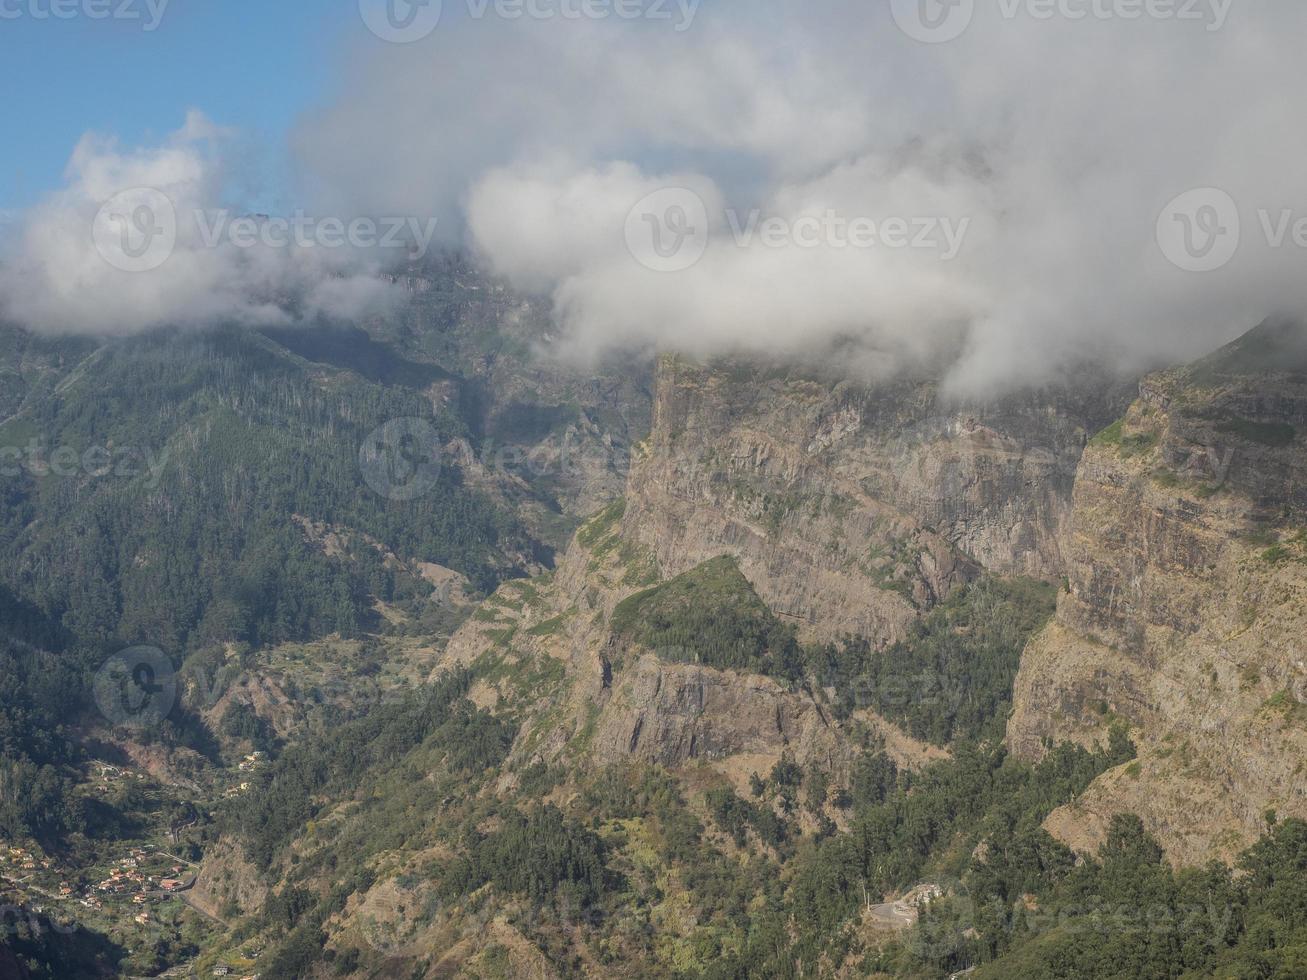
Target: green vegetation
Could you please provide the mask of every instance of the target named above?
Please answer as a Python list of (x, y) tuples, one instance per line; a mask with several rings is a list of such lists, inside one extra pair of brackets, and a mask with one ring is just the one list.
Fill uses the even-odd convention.
[(1056, 599), (1055, 586), (1032, 580), (988, 577), (953, 594), (913, 626), (910, 637), (886, 651), (875, 651), (865, 640), (853, 639), (809, 653), (811, 668), (820, 687), (835, 689), (837, 713), (846, 717), (858, 708), (869, 707), (897, 722), (916, 737), (945, 745), (957, 739), (1001, 739), (1010, 705), (1011, 690), (1026, 642), (1052, 616)]
[(1148, 432), (1129, 435), (1125, 434), (1125, 420), (1121, 419), (1109, 426), (1090, 440), (1090, 445), (1098, 447), (1115, 447), (1127, 458), (1144, 455), (1152, 450), (1160, 442), (1157, 433)]
[(277, 737), (272, 725), (265, 719), (258, 716), (251, 705), (245, 702), (237, 702), (230, 705), (222, 717), (221, 726), (222, 732), (230, 738), (247, 741), (255, 750), (267, 752), (277, 746)]
[(563, 614), (544, 621), (526, 631), (529, 636), (544, 637), (554, 636), (561, 632), (570, 617), (570, 614)]
[(591, 551), (589, 570), (608, 580), (610, 571), (617, 570), (620, 584), (633, 587), (647, 586), (659, 581), (657, 562), (651, 551), (621, 534), (621, 520), (625, 513), (626, 501), (620, 497), (578, 530), (577, 539), (581, 546)]
[[(61, 980), (119, 976), (118, 967), (127, 952), (102, 935), (69, 923), (52, 921), (49, 917), (28, 909), (0, 905), (0, 972), (7, 977), (17, 976), (26, 980)], [(6, 956), (13, 956), (14, 968), (24, 971), (17, 974), (7, 972)]]
[(605, 863), (605, 844), (593, 833), (570, 820), (554, 807), (539, 807), (524, 815), (514, 809), (502, 816), (499, 828), (490, 834), (475, 834), (463, 844), (463, 855), (443, 871), (439, 889), (447, 899), (458, 900), (491, 882), (499, 892), (522, 894), (538, 906), (557, 898), (582, 911), (598, 904), (614, 883)]
[[(926, 929), (945, 941), (933, 946), (930, 965), (938, 969), (954, 964), (981, 964), (975, 975), (980, 980), (1042, 980), (1046, 978), (1183, 977), (1289, 977), (1303, 975), (1307, 952), (1307, 823), (1286, 820), (1240, 858), (1238, 876), (1220, 864), (1175, 873), (1136, 817), (1117, 816), (1099, 859), (1021, 883), (1035, 898), (1036, 908), (1028, 908), (1014, 887), (1009, 856), (997, 856), (966, 879), (971, 886), (968, 908), (944, 905), (930, 916)], [(980, 934), (969, 940), (961, 930), (979, 924)]]
[(876, 588), (897, 593), (910, 602), (914, 602), (914, 584), (919, 578), (912, 546), (909, 541), (898, 541), (891, 551), (881, 547), (873, 548), (862, 567), (874, 583)]
[(1235, 435), (1243, 439), (1273, 448), (1284, 448), (1294, 443), (1297, 434), (1294, 427), (1285, 423), (1262, 423), (1239, 418), (1231, 418), (1217, 426), (1219, 432)]
[(1122, 443), (1124, 424), (1124, 419), (1119, 419), (1093, 437), (1090, 441), (1091, 446), (1118, 446)]
[[(358, 452), (370, 432), (395, 418), (425, 418), (441, 441), (471, 437), (466, 423), (452, 410), (435, 411), (421, 391), (340, 371), (329, 377), (255, 332), (227, 329), (201, 333), (167, 332), (113, 342), (100, 350), (65, 385), (28, 394), (21, 419), (39, 435), (39, 452), (118, 447), (132, 466), (96, 477), (81, 467), (74, 476), (55, 477), (25, 468), (2, 484), (6, 506), (0, 512), (0, 581), (82, 641), (129, 643), (144, 639), (176, 655), (209, 644), (232, 641), (263, 645), (338, 633), (353, 636), (372, 624), (374, 598), (386, 601), (422, 586), (385, 562), (382, 550), (455, 568), (486, 591), (514, 572), (500, 556), (506, 550), (533, 550), (523, 526), (480, 492), (463, 486), (457, 466), (443, 466), (431, 491), (410, 502), (390, 502), (365, 485)], [(350, 531), (335, 554), (310, 540), (298, 518)], [(407, 374), (395, 367), (376, 376), (404, 382)]]
[[(493, 644), (471, 667), (404, 691), (350, 721), (331, 711), (310, 716), (302, 739), (286, 747), (248, 702), (229, 703), (215, 734), (271, 753), (246, 778), (254, 785), (202, 815), (128, 781), (99, 801), (75, 785), (89, 676), (122, 638), (149, 638), (195, 668), (239, 670), (251, 648), (342, 634), (360, 678), (374, 678), (384, 660), (363, 634), (379, 626), (373, 607), (424, 597), (423, 584), (387, 553), (454, 566), (487, 591), (518, 572), (504, 556), (536, 553), (527, 528), (449, 467), (428, 500), (398, 506), (362, 487), (354, 454), (363, 435), (388, 417), (425, 417), (443, 439), (537, 438), (571, 423), (580, 410), (516, 401), (496, 411), (471, 411), (461, 396), (433, 410), (427, 388), (447, 375), (356, 333), (308, 344), (302, 336), (220, 331), (117, 342), (98, 354), (64, 343), (80, 374), (56, 385), (27, 369), (0, 374), (0, 414), (22, 411), (0, 440), (51, 433), (58, 444), (166, 447), (171, 461), (157, 480), (19, 477), (0, 488), (0, 835), (37, 838), (74, 855), (91, 834), (119, 834), (149, 806), (159, 806), (162, 828), (196, 822), (176, 851), (199, 861), (203, 844), (239, 844), (270, 892), (260, 908), (226, 902), (227, 942), (264, 951), (250, 968), (268, 980), (331, 976), (514, 975), (523, 944), (563, 978), (600, 974), (697, 980), (886, 975), (936, 979), (974, 968), (976, 978), (1289, 977), (1307, 975), (1307, 824), (1266, 816), (1268, 834), (1239, 865), (1174, 872), (1136, 817), (1115, 817), (1101, 855), (1076, 857), (1041, 825), (1109, 769), (1143, 781), (1146, 772), (1105, 701), (1096, 706), (1109, 741), (1098, 750), (1048, 744), (1038, 765), (1009, 757), (1001, 742), (1021, 650), (1053, 611), (1054, 586), (986, 577), (946, 598), (889, 650), (855, 639), (807, 650), (758, 596), (733, 559), (719, 558), (621, 602), (610, 622), (616, 636), (672, 660), (772, 676), (811, 697), (852, 736), (848, 749), (795, 762), (795, 745), (739, 792), (711, 763), (669, 771), (632, 761), (603, 770), (587, 752), (600, 726), (601, 698), (578, 710), (567, 664), (517, 640), (561, 636), (574, 610), (549, 619), (538, 583), (506, 585), (477, 614)], [(39, 979), (126, 973), (127, 952), (88, 930), (63, 938), (28, 921), (0, 924), (0, 974), (13, 954)], [(577, 532), (597, 563), (630, 584), (657, 574), (653, 559), (620, 537), (626, 503), (617, 500)], [(853, 715), (868, 706), (950, 753), (923, 768), (902, 767)], [(946, 894), (898, 937), (865, 929), (866, 907), (932, 882)], [(906, 547), (867, 558), (870, 582), (912, 598), (901, 571), (916, 558)], [(204, 726), (181, 710), (144, 740), (211, 751)], [(1117, 423), (1094, 440), (1138, 456), (1157, 444)], [(1304, 707), (1285, 689), (1264, 701), (1268, 721), (1300, 725)], [(806, 501), (760, 498), (757, 511), (772, 530)], [(430, 963), (432, 934), (470, 948), (466, 962)], [(1296, 556), (1303, 542), (1262, 535), (1267, 562)], [(1285, 433), (1241, 421), (1235, 434), (1283, 446)], [(129, 963), (164, 963), (173, 950), (146, 945)], [(473, 687), (498, 692), (494, 714), (471, 701)], [(1192, 754), (1187, 743), (1156, 753), (1181, 768)], [(432, 348), (451, 342), (443, 329), (407, 341)], [(1252, 667), (1240, 679), (1250, 692), (1266, 683)], [(383, 941), (367, 931), (378, 913)]]
[(420, 749), (439, 760), (443, 767), (452, 773), (478, 774), (504, 760), (515, 733), (504, 722), (475, 707), (464, 698), (470, 679), (466, 673), (455, 673), (398, 703), (383, 707), (324, 736), (294, 745), (276, 761), (259, 792), (241, 800), (232, 813), (233, 829), (246, 840), (248, 853), (261, 867), (269, 867), (289, 840), (334, 801), (352, 798), (359, 786)]
[(624, 516), (626, 508), (626, 502), (624, 498), (619, 498), (608, 506), (583, 526), (577, 533), (577, 539), (583, 547), (592, 548), (616, 529)]
[(716, 668), (765, 674), (792, 681), (802, 675), (802, 653), (792, 628), (782, 624), (758, 596), (732, 557), (719, 557), (652, 589), (636, 594), (617, 606), (610, 625), (615, 634), (652, 650), (666, 660), (704, 664)]
[(777, 815), (773, 807), (766, 803), (758, 804), (742, 799), (730, 788), (721, 787), (708, 791), (707, 802), (717, 826), (732, 836), (737, 846), (742, 848), (747, 846), (751, 830), (760, 841), (774, 848), (780, 848), (787, 843), (793, 831), (788, 823)]
[(1032, 877), (1047, 868), (1070, 867), (1074, 858), (1038, 828), (1046, 814), (1084, 789), (1097, 774), (1132, 755), (1132, 747), (1122, 739), (1108, 752), (1093, 754), (1064, 745), (1036, 768), (1019, 764), (1000, 749), (963, 749), (955, 759), (934, 765), (915, 777), (904, 777), (886, 801), (855, 808), (850, 832), (827, 837), (796, 858), (784, 907), (767, 913), (758, 923), (741, 951), (722, 963), (706, 964), (699, 977), (809, 976), (823, 960), (839, 962), (856, 947), (848, 928), (867, 896), (895, 893), (929, 878), (954, 880), (969, 867), (975, 846), (984, 839), (1006, 853), (1013, 850), (1028, 856), (1021, 873)]
[(1275, 544), (1261, 554), (1261, 560), (1269, 564), (1279, 564), (1290, 559), (1290, 553), (1287, 548), (1280, 544)]

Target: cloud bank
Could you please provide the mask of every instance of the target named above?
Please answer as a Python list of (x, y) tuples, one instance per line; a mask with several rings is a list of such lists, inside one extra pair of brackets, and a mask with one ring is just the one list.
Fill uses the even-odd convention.
[[(1071, 0), (944, 5), (936, 1), (757, 3), (704, 5), (686, 30), (651, 21), (479, 17), (448, 2), (440, 26), (415, 44), (385, 44), (359, 25), (339, 74), (339, 85), (291, 136), (306, 206), (320, 214), (436, 216), (446, 243), (468, 248), (519, 288), (552, 296), (565, 350), (585, 357), (617, 348), (678, 347), (701, 353), (744, 351), (799, 357), (833, 356), (858, 370), (883, 370), (910, 359), (945, 357), (951, 385), (962, 392), (1043, 379), (1086, 354), (1133, 369), (1206, 351), (1272, 312), (1307, 312), (1307, 223), (1307, 175), (1297, 163), (1307, 156), (1307, 92), (1297, 48), (1307, 33), (1307, 10), (1296, 0)], [(325, 271), (301, 256), (251, 268), (209, 255), (166, 263), (154, 284), (117, 289), (111, 305), (94, 299), (108, 280), (84, 248), (66, 244), (101, 195), (123, 181), (164, 181), (182, 197), (211, 195), (211, 173), (186, 137), (138, 155), (79, 148), (66, 191), (23, 221), (26, 274), (0, 282), (10, 314), (32, 323), (147, 325), (190, 305), (197, 314), (232, 308), (253, 319), (268, 311), (260, 299), (289, 279), (300, 291)], [(366, 292), (367, 268), (343, 264), (329, 274)], [(65, 286), (41, 291), (20, 285), (59, 277)]]
[(343, 243), (339, 248), (303, 247), (265, 235), (267, 216), (253, 217), (223, 205), (230, 175), (224, 162), (232, 135), (194, 111), (182, 127), (157, 146), (124, 150), (113, 140), (89, 134), (79, 143), (66, 170), (66, 187), (12, 221), (0, 270), (0, 313), (15, 321), (48, 332), (127, 334), (160, 326), (221, 321), (264, 324), (353, 316), (385, 307), (389, 299), (375, 262)]

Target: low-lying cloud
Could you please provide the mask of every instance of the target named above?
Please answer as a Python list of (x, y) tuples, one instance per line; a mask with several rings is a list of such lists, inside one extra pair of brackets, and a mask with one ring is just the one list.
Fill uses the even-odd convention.
[(223, 205), (228, 180), (223, 153), (231, 135), (193, 112), (182, 127), (159, 145), (125, 150), (111, 140), (88, 134), (77, 147), (67, 168), (65, 188), (14, 220), (0, 267), (0, 313), (18, 322), (49, 332), (126, 334), (166, 325), (221, 321), (272, 324), (329, 317), (349, 317), (385, 307), (390, 300), (385, 284), (375, 275), (380, 264), (351, 246), (342, 221), (340, 240), (323, 241), (321, 222), (306, 222), (310, 235), (301, 241), (268, 233), (280, 219), (233, 212)]
[[(1306, 92), (1297, 45), (1307, 34), (1307, 11), (1295, 0), (1125, 3), (1109, 0), (947, 5), (933, 1), (759, 3), (703, 6), (685, 31), (650, 21), (466, 17), (448, 3), (440, 25), (414, 44), (385, 44), (359, 23), (337, 91), (292, 134), (306, 208), (325, 214), (431, 216), (444, 243), (468, 248), (518, 288), (553, 297), (563, 349), (582, 357), (630, 347), (820, 357), (837, 350), (841, 365), (874, 372), (914, 359), (947, 358), (951, 385), (962, 391), (1042, 379), (1088, 354), (1132, 368), (1195, 356), (1272, 313), (1307, 308), (1307, 236), (1293, 231), (1307, 215)], [(287, 284), (343, 316), (371, 300), (369, 257), (347, 251), (331, 256), (174, 255), (162, 269), (124, 287), (87, 248), (85, 229), (102, 197), (124, 183), (165, 182), (180, 198), (213, 200), (212, 173), (189, 133), (144, 155), (83, 146), (73, 160), (67, 190), (22, 219), (22, 252), (0, 283), (8, 313), (30, 323), (131, 330), (179, 313), (233, 310), (253, 320), (281, 309), (265, 300)]]

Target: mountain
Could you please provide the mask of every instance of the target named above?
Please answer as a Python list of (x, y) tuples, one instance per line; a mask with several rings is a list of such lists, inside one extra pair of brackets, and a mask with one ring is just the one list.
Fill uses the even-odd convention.
[[(1296, 654), (1302, 546), (1298, 440), (1307, 422), (1307, 333), (1273, 320), (1198, 363), (1123, 382), (1086, 364), (1058, 383), (979, 402), (952, 400), (929, 375), (867, 382), (799, 365), (673, 355), (586, 372), (551, 360), (548, 311), (451, 257), (395, 280), (410, 296), (396, 313), (352, 326), (159, 334), (95, 344), (5, 334), (14, 387), (2, 444), (30, 431), (57, 447), (163, 447), (169, 465), (116, 479), (25, 472), (8, 487), (1, 600), (11, 677), (48, 663), (58, 683), (0, 686), (0, 699), (34, 723), (0, 729), (13, 797), (3, 826), (59, 868), (100, 869), (127, 846), (191, 861), (194, 880), (144, 925), (106, 905), (52, 952), (21, 948), (34, 976), (59, 976), (53, 956), (78, 956), (88, 974), (227, 966), (266, 977), (831, 977), (1290, 976), (1307, 960), (1307, 816), (1295, 787), (1302, 748)], [(88, 676), (118, 644), (154, 640), (177, 665), (177, 707), (160, 726), (130, 732), (93, 713)], [(420, 419), (434, 430), (442, 464), (427, 494), (387, 499), (361, 450), (393, 420)]]
[(855, 632), (881, 645), (899, 638), (917, 615), (983, 571), (1055, 579), (1061, 574), (1060, 536), (1069, 510), (1074, 470), (1087, 437), (1117, 417), (1125, 404), (1122, 388), (1097, 377), (1080, 385), (1013, 395), (989, 404), (955, 404), (943, 399), (935, 381), (907, 379), (869, 386), (807, 377), (782, 370), (708, 369), (671, 356), (659, 365), (652, 434), (632, 469), (624, 527), (631, 539), (651, 549), (668, 573), (678, 573), (721, 552), (733, 553), (767, 602), (806, 636), (828, 639)]
[[(0, 409), (0, 658), (7, 674), (0, 691), (0, 835), (61, 855), (59, 866), (84, 876), (120, 848), (167, 828), (169, 807), (203, 809), (243, 752), (275, 746), (364, 712), (424, 677), (445, 636), (500, 582), (544, 571), (593, 499), (603, 499), (649, 402), (640, 364), (596, 372), (551, 363), (529, 302), (455, 264), (434, 264), (411, 277), (429, 287), (389, 319), (286, 330), (221, 327), (102, 340), (48, 338), (0, 326), (5, 382)], [(117, 651), (143, 646), (160, 650), (158, 668), (177, 689), (176, 706), (157, 727), (128, 726), (97, 702), (94, 679)], [(414, 427), (420, 444), (392, 448), (434, 461), (419, 494), (388, 497), (381, 456), (395, 424)], [(145, 800), (87, 778), (100, 763), (126, 768), (153, 786)]]
[(1079, 466), (1067, 544), (1067, 584), (1054, 619), (1024, 655), (1008, 742), (1022, 755), (1035, 757), (1046, 739), (1095, 742), (1118, 717), (1139, 733), (1140, 759), (1129, 770), (1103, 777), (1072, 810), (1056, 815), (1056, 829), (1078, 847), (1100, 842), (1112, 812), (1137, 812), (1177, 860), (1199, 864), (1213, 856), (1232, 857), (1264, 832), (1267, 812), (1307, 817), (1307, 800), (1300, 779), (1307, 742), (1302, 706), (1307, 700), (1307, 666), (1300, 648), (1307, 597), (1303, 433), (1307, 431), (1307, 342), (1293, 322), (1270, 321), (1195, 365), (1150, 375), (1139, 385), (1139, 396), (1124, 418), (1094, 438)]

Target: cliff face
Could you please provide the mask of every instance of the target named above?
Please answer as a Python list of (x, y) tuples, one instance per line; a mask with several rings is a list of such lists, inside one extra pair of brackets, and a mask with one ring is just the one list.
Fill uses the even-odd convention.
[[(1269, 324), (1196, 365), (1150, 376), (1138, 385), (1133, 406), (1110, 385), (1027, 393), (982, 406), (948, 404), (930, 382), (903, 380), (864, 386), (773, 371), (661, 359), (656, 378), (652, 434), (635, 451), (624, 503), (583, 530), (526, 619), (471, 623), (453, 643), (450, 655), (471, 663), (516, 629), (508, 658), (550, 656), (566, 679), (536, 728), (518, 750), (554, 759), (578, 750), (602, 764), (630, 758), (676, 766), (703, 762), (731, 776), (768, 767), (782, 752), (841, 769), (846, 735), (812, 698), (763, 678), (664, 661), (650, 650), (615, 650), (607, 619), (622, 599), (721, 555), (732, 555), (758, 595), (808, 641), (860, 634), (883, 646), (899, 639), (925, 609), (982, 570), (1066, 582), (1056, 617), (1025, 652), (1007, 737), (1019, 756), (1037, 758), (1047, 741), (1103, 742), (1113, 722), (1127, 721), (1141, 750), (1138, 762), (1102, 777), (1077, 804), (1051, 817), (1048, 828), (1078, 848), (1097, 847), (1114, 812), (1138, 812), (1178, 862), (1234, 855), (1264, 830), (1266, 813), (1307, 814), (1300, 776), (1307, 753), (1307, 659), (1300, 642), (1307, 623), (1307, 462), (1299, 434), (1307, 431), (1307, 342), (1289, 326)], [(904, 765), (924, 758), (922, 745), (900, 745)], [(504, 691), (484, 692), (487, 703), (502, 703)], [(507, 701), (525, 706), (533, 695), (521, 692)], [(892, 746), (901, 735), (879, 721)]]
[(1139, 763), (1100, 779), (1076, 809), (1056, 815), (1050, 827), (1074, 844), (1094, 845), (1112, 812), (1138, 811), (1179, 862), (1201, 861), (1214, 854), (1230, 855), (1262, 832), (1267, 809), (1289, 816), (1307, 813), (1301, 777), (1307, 745), (1307, 657), (1301, 644), (1307, 617), (1307, 460), (1300, 434), (1307, 430), (1307, 347), (1297, 329), (1268, 323), (1234, 345), (1190, 367), (1148, 377), (1124, 420), (1093, 440), (1078, 470), (1065, 549), (1068, 587), (1055, 619), (1025, 652), (1008, 733), (1012, 748), (1028, 758), (1039, 754), (1044, 738), (1094, 741), (1119, 717), (1135, 726)]
[(764, 600), (809, 638), (825, 639), (856, 632), (882, 644), (896, 640), (921, 611), (982, 569), (1054, 579), (1062, 574), (1061, 536), (1069, 511), (1075, 469), (1087, 437), (1117, 416), (1127, 403), (1107, 384), (1079, 397), (1063, 390), (1028, 393), (982, 407), (946, 403), (933, 383), (907, 380), (864, 386), (755, 370), (702, 367), (668, 356), (657, 372), (652, 435), (632, 464), (624, 529), (628, 537), (652, 551), (666, 574), (677, 574), (717, 554), (733, 554)]
[[(926, 609), (981, 571), (1061, 577), (1061, 543), (1075, 467), (1089, 434), (1120, 413), (1108, 386), (1080, 399), (1063, 392), (1033, 393), (985, 407), (943, 406), (934, 384), (890, 381), (873, 387), (766, 372), (757, 368), (703, 367), (669, 356), (658, 364), (652, 436), (636, 450), (625, 498), (581, 528), (555, 574), (531, 585), (508, 584), (452, 640), (445, 659), (478, 667), (476, 701), (527, 721), (514, 753), (520, 762), (585, 758), (602, 765), (629, 758), (676, 767), (704, 763), (739, 781), (770, 768), (783, 753), (839, 774), (850, 755), (848, 735), (813, 695), (767, 678), (683, 663), (615, 637), (609, 620), (622, 599), (729, 554), (769, 609), (812, 640), (860, 634), (881, 645), (899, 639)], [(909, 766), (939, 755), (871, 715), (858, 721), (876, 731), (901, 765)]]
[[(846, 778), (854, 754), (846, 725), (836, 722), (812, 694), (767, 677), (677, 662), (613, 634), (609, 621), (617, 603), (660, 579), (650, 554), (622, 537), (619, 504), (582, 528), (555, 576), (505, 586), (452, 638), (445, 662), (472, 666), (483, 679), (472, 690), (472, 699), (498, 713), (507, 713), (523, 723), (510, 767), (542, 761), (581, 768), (627, 762), (656, 763), (673, 769), (700, 765), (724, 775), (743, 791), (752, 772), (767, 773), (785, 754), (801, 765), (817, 762), (838, 781)], [(858, 723), (882, 734), (886, 750), (905, 768), (942, 755), (865, 712)]]

